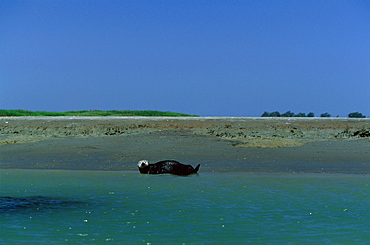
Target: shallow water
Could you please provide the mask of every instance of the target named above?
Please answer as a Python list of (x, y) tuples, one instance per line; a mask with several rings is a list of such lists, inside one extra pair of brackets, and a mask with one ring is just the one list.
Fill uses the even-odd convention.
[(203, 173), (187, 177), (181, 177), (170, 175), (142, 175), (136, 172), (53, 171), (19, 170), (0, 170), (0, 244), (18, 244), (22, 243), (37, 244), (99, 244), (103, 243), (120, 244), (224, 244), (232, 242), (242, 244), (333, 244), (366, 244), (370, 239), (369, 221), (370, 217), (370, 175), (320, 174), (256, 173), (235, 172), (231, 173)]

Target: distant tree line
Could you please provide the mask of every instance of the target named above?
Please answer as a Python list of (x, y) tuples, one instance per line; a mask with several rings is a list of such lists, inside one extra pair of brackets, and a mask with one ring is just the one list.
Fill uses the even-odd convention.
[[(301, 112), (296, 114), (290, 111), (284, 112), (286, 113), (281, 113), (277, 111), (273, 112), (266, 112), (266, 111), (260, 116), (263, 117), (315, 117), (314, 113), (312, 112), (307, 113), (309, 114), (303, 113)], [(357, 112), (353, 112), (348, 114), (348, 118), (366, 118), (366, 116), (361, 113)], [(331, 117), (331, 114), (330, 114), (326, 112), (320, 115), (320, 117)]]

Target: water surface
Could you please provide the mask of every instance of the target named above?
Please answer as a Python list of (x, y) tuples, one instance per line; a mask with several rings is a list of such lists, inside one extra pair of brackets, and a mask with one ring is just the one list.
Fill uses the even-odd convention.
[(242, 244), (354, 244), (366, 244), (370, 239), (370, 179), (370, 175), (324, 174), (258, 173), (232, 172), (224, 173), (203, 173), (187, 177), (181, 177), (170, 175), (142, 175), (136, 172), (73, 171), (28, 170), (0, 170), (0, 244), (18, 244), (23, 243), (36, 244), (100, 244), (104, 243), (119, 244), (226, 244), (232, 242)]

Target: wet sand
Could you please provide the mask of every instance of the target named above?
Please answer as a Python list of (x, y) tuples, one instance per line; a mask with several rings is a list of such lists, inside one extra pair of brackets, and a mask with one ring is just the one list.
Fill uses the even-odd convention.
[(221, 171), (289, 172), (344, 173), (370, 174), (370, 119), (316, 118), (203, 118), (119, 117), (0, 117), (0, 168), (37, 169), (105, 170), (137, 170), (136, 163), (143, 158), (153, 162), (165, 159), (175, 159), (192, 165), (201, 164), (200, 172)]

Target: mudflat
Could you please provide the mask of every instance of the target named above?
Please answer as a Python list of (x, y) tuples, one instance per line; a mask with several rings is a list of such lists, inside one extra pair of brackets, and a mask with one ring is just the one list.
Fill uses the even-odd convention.
[(0, 168), (35, 169), (107, 170), (137, 171), (136, 162), (145, 158), (151, 162), (167, 159), (175, 159), (181, 162), (193, 165), (201, 164), (200, 172), (207, 171), (301, 172), (328, 173), (347, 173), (370, 174), (370, 119), (328, 118), (287, 118), (191, 117), (0, 117)]

